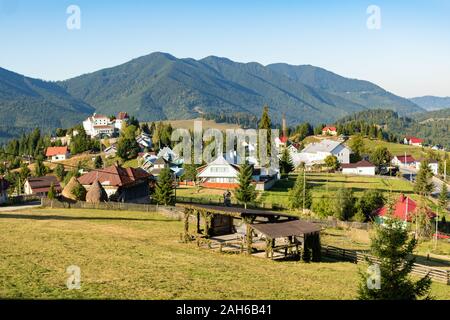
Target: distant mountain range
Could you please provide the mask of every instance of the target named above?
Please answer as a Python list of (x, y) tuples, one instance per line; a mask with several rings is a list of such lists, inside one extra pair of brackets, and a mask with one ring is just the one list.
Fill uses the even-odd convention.
[(200, 60), (177, 58), (169, 54), (156, 52), (133, 60), (121, 65), (59, 82), (47, 82), (26, 77), (0, 68), (0, 135), (15, 134), (25, 128), (41, 127), (50, 129), (75, 125), (93, 111), (110, 115), (125, 111), (143, 121), (197, 118), (203, 114), (240, 113), (260, 116), (263, 106), (267, 104), (274, 122), (280, 122), (283, 112), (291, 125), (305, 121), (313, 123), (329, 123), (348, 114), (369, 109), (392, 109), (403, 115), (426, 111), (410, 100), (395, 95), (370, 82), (346, 78), (315, 66), (294, 66), (286, 64), (274, 64), (266, 66), (256, 63), (238, 63), (225, 58), (211, 56)]
[(411, 98), (410, 101), (411, 101), (427, 111), (432, 111), (450, 108), (450, 97), (444, 97), (428, 96), (425, 96), (421, 97)]

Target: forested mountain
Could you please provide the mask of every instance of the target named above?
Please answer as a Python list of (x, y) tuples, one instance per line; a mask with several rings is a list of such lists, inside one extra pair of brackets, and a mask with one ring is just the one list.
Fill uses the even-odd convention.
[(424, 109), (428, 111), (432, 111), (437, 110), (450, 108), (450, 97), (446, 97), (426, 96), (422, 96), (424, 97), (420, 97), (412, 98), (409, 100), (415, 103)]
[(286, 75), (292, 79), (311, 87), (325, 91), (331, 94), (339, 96), (344, 99), (348, 100), (363, 106), (369, 109), (392, 109), (402, 115), (409, 115), (413, 113), (419, 112), (424, 110), (409, 100), (399, 97), (370, 82), (366, 81), (346, 78), (321, 68), (309, 65), (295, 66), (280, 63), (268, 65), (267, 67), (279, 73)]
[(6, 139), (32, 129), (37, 127), (47, 131), (49, 128), (64, 127), (70, 126), (80, 121), (88, 114), (93, 112), (95, 109), (79, 99), (75, 98), (69, 94), (62, 88), (56, 84), (26, 77), (10, 71), (0, 68), (0, 138)]
[(267, 67), (257, 63), (238, 63), (225, 58), (211, 56), (200, 60), (188, 59), (179, 59), (165, 53), (153, 53), (113, 68), (106, 69), (65, 81), (60, 83), (70, 94), (91, 104), (100, 112), (111, 114), (124, 109), (144, 121), (164, 119), (178, 119), (193, 118), (205, 113), (212, 114), (241, 112), (259, 116), (263, 105), (268, 105), (274, 122), (280, 122), (282, 113), (286, 113), (290, 125), (304, 120), (315, 123), (329, 122), (350, 113), (371, 108), (389, 107), (402, 113), (424, 111), (408, 100), (396, 96), (368, 82), (343, 78), (325, 70), (308, 66), (304, 68), (316, 70), (315, 81), (311, 81), (313, 70), (307, 74), (298, 73), (298, 67), (286, 65), (271, 65)]
[(345, 78), (323, 69), (310, 66), (292, 66), (284, 64), (277, 64), (266, 66), (256, 63), (238, 63), (225, 58), (211, 56), (200, 60), (176, 58), (166, 53), (153, 53), (117, 66), (56, 83), (29, 78), (0, 68), (0, 137), (16, 136), (27, 129), (36, 127), (49, 130), (59, 127), (69, 127), (81, 122), (89, 113), (96, 112), (111, 115), (123, 110), (143, 121), (198, 118), (203, 116), (221, 121), (232, 121), (252, 127), (260, 115), (263, 106), (267, 104), (274, 124), (281, 123), (282, 113), (286, 114), (289, 126), (306, 121), (315, 124), (332, 122), (349, 114), (369, 109), (384, 108), (398, 111), (400, 115), (424, 111), (419, 107), (406, 99), (396, 96), (369, 82)]
[[(450, 150), (450, 109), (436, 112), (430, 112), (419, 114), (414, 118), (404, 117), (400, 117), (396, 112), (389, 110), (368, 110), (345, 117), (336, 122), (339, 125), (348, 125), (352, 123), (363, 122), (367, 124), (375, 124), (380, 126), (384, 132), (395, 136), (399, 140), (408, 135), (415, 136), (424, 139), (426, 144), (435, 145), (439, 144)], [(438, 113), (440, 118), (434, 118)], [(444, 117), (447, 113), (447, 118)]]

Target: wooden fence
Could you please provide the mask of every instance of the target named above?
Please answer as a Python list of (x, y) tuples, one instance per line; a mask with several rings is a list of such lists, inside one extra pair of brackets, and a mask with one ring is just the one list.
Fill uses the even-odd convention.
[[(335, 247), (331, 246), (322, 246), (322, 254), (329, 257), (339, 259), (350, 261), (356, 263), (366, 262), (366, 258), (368, 258), (370, 262), (378, 264), (381, 262), (377, 258), (369, 256), (366, 251), (361, 251), (349, 250)], [(412, 274), (423, 277), (428, 274), (431, 279), (435, 281), (450, 285), (450, 271), (442, 269), (431, 267), (425, 265), (414, 263), (412, 270)]]
[(8, 199), (7, 203), (10, 204), (14, 205), (18, 204), (22, 204), (27, 202), (38, 201), (41, 199), (39, 196), (35, 195), (21, 195), (17, 196), (12, 196), (8, 197)]
[(82, 201), (72, 202), (64, 202), (56, 200), (51, 200), (47, 198), (41, 198), (41, 204), (43, 207), (60, 208), (88, 209), (110, 210), (127, 211), (150, 212), (156, 212), (161, 213), (166, 216), (177, 220), (181, 220), (183, 214), (176, 207), (168, 206), (164, 206), (149, 204), (124, 203), (120, 202), (113, 202), (91, 203), (86, 202)]

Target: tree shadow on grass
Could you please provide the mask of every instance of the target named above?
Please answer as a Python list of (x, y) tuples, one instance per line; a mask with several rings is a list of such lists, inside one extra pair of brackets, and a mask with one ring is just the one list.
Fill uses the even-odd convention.
[(172, 222), (178, 222), (178, 220), (169, 219), (147, 218), (135, 218), (113, 217), (94, 217), (72, 216), (48, 215), (40, 215), (18, 214), (4, 213), (0, 213), (0, 219), (13, 219), (44, 220), (51, 220), (72, 221), (79, 220), (92, 221), (96, 221), (94, 220), (101, 221), (151, 221)]

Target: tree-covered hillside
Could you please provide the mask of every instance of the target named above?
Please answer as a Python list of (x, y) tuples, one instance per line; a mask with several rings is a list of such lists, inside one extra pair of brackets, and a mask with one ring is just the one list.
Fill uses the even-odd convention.
[(396, 112), (389, 110), (368, 110), (363, 112), (357, 113), (346, 117), (336, 122), (340, 125), (362, 122), (370, 124), (375, 124), (381, 126), (385, 132), (396, 136), (399, 140), (408, 135), (418, 137), (424, 139), (427, 144), (434, 145), (441, 145), (450, 150), (450, 110), (444, 110), (433, 112), (418, 114), (416, 118), (400, 117)]
[(83, 120), (86, 116), (94, 111), (92, 107), (79, 99), (73, 97), (62, 88), (56, 84), (26, 77), (0, 68), (0, 138), (4, 140), (35, 128), (40, 128), (46, 131), (59, 127), (69, 127)]
[(89, 103), (100, 112), (111, 114), (124, 110), (144, 121), (167, 119), (186, 119), (199, 117), (203, 114), (219, 114), (246, 113), (259, 116), (262, 105), (269, 105), (271, 116), (275, 123), (280, 122), (283, 112), (287, 115), (288, 121), (291, 125), (306, 121), (313, 123), (330, 122), (351, 113), (367, 109), (385, 107), (404, 113), (424, 111), (412, 102), (389, 93), (377, 86), (365, 81), (347, 79), (318, 68), (310, 67), (322, 76), (313, 82), (303, 74), (294, 77), (287, 69), (297, 70), (298, 67), (285, 65), (282, 70), (274, 65), (266, 66), (256, 63), (238, 63), (225, 58), (211, 56), (200, 60), (188, 59), (179, 59), (165, 53), (155, 53), (141, 57), (116, 67), (102, 70), (59, 83), (72, 95)]

